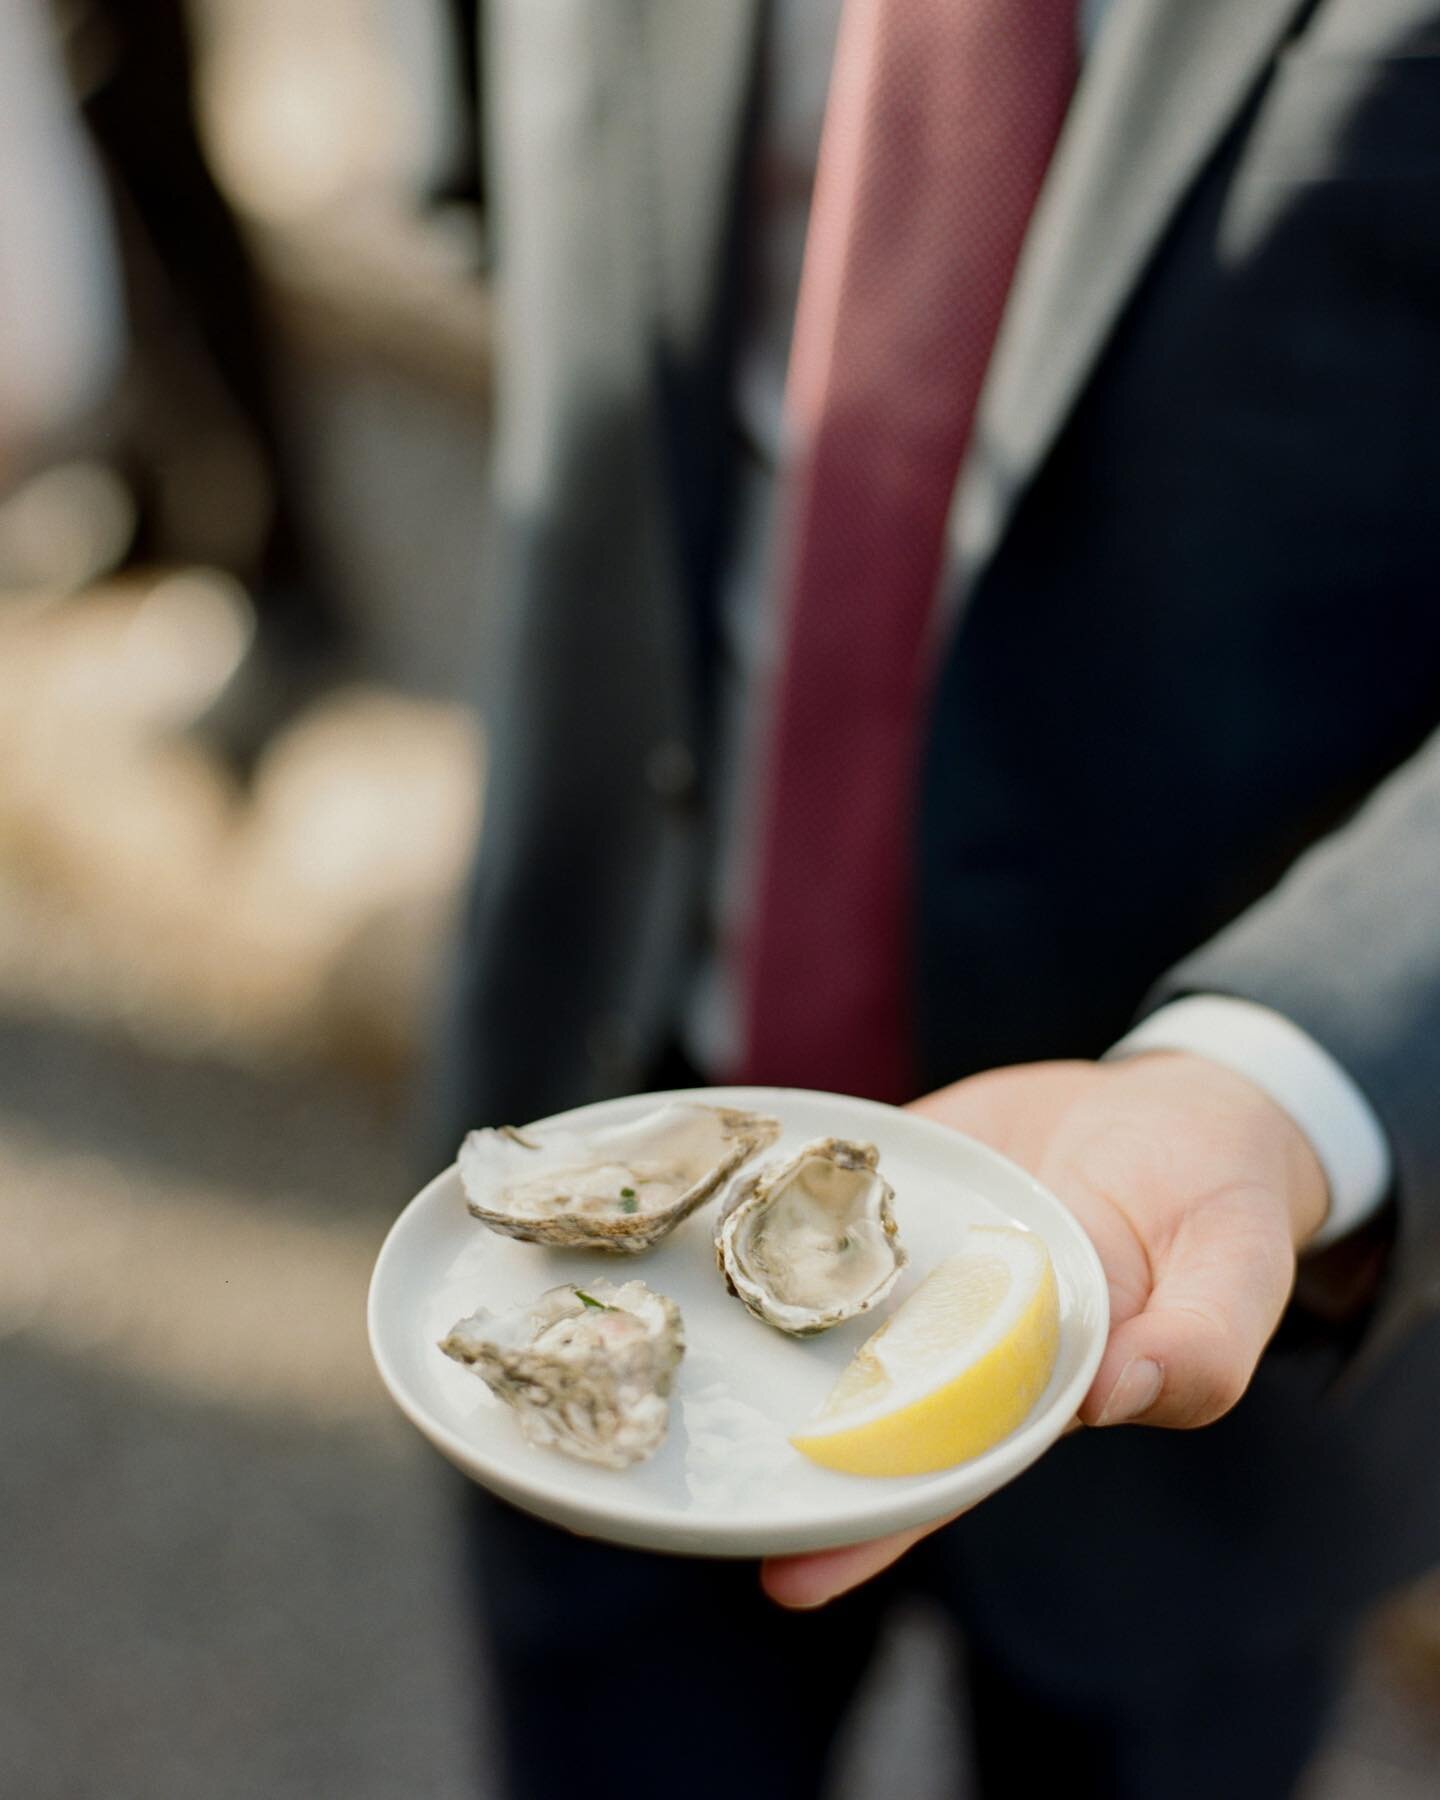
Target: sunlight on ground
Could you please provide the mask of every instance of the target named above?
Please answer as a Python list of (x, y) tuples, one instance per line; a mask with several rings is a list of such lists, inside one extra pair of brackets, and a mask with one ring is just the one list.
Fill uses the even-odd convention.
[(0, 1239), (8, 1247), (0, 1263), (0, 1339), (21, 1332), (29, 1343), (183, 1395), (255, 1414), (305, 1418), (320, 1424), (390, 1422), (391, 1415), (371, 1362), (365, 1337), (363, 1299), (382, 1232), (371, 1220), (326, 1222), (300, 1215), (285, 1195), (267, 1196), (265, 1205), (220, 1188), (143, 1179), (102, 1157), (69, 1155), (0, 1118)]

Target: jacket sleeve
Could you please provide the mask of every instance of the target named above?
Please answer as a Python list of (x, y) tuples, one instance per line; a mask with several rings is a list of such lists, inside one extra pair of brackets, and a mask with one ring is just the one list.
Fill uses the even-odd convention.
[(1166, 975), (1149, 999), (1152, 1007), (1189, 992), (1224, 993), (1255, 1000), (1287, 1016), (1331, 1052), (1364, 1091), (1387, 1132), (1394, 1158), (1397, 1236), (1371, 1341), (1386, 1341), (1440, 1302), (1440, 737), (1439, 732), (1376, 789), (1348, 821), (1305, 853), (1271, 892)]

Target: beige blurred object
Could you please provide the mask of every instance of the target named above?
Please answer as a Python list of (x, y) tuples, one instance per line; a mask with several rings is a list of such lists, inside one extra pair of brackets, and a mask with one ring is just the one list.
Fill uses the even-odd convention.
[(253, 235), (268, 278), (281, 303), (287, 331), (306, 356), (332, 362), (341, 357), (365, 358), (374, 366), (392, 369), (426, 387), (488, 410), (492, 384), (493, 324), (488, 292), (475, 273), (479, 250), (473, 227), (462, 219), (418, 218), (383, 197), (362, 197), (339, 203), (301, 224), (259, 222)]
[(8, 493), (4, 492), (5, 468), (0, 469), (0, 589), (43, 596), (75, 592), (119, 566), (134, 536), (137, 512), (132, 494), (115, 471), (96, 461), (70, 461), (49, 466), (28, 477)]
[(235, 840), (236, 902), (256, 938), (272, 946), (281, 959), (306, 958), (314, 972), (312, 995), (316, 1040), (329, 1058), (382, 1073), (397, 1073), (409, 1063), (423, 1037), (451, 907), (468, 865), (478, 824), (479, 730), (464, 710), (355, 687), (328, 700), (284, 733), (261, 763), (251, 807)]
[(480, 749), (475, 721), (462, 709), (361, 688), (333, 696), (300, 719), (266, 752), (251, 799), (240, 803), (220, 771), (179, 732), (228, 677), (247, 645), (251, 622), (242, 592), (224, 576), (193, 570), (44, 607), (0, 604), (0, 995), (10, 1007), (125, 1020), (136, 1032), (180, 1050), (205, 1046), (230, 1056), (339, 1058), (388, 1079), (408, 1065), (424, 1031), (450, 906), (470, 854), (478, 812)]
[(434, 0), (305, 0), (198, 0), (193, 9), (200, 35), (199, 96), (207, 148), (222, 184), (247, 214), (272, 221), (298, 219), (360, 192), (414, 193), (422, 189), (440, 164), (454, 121), (445, 9)]
[(486, 293), (475, 276), (481, 253), (475, 219), (426, 205), (427, 195), (453, 160), (459, 112), (448, 8), (436, 0), (272, 0), (197, 0), (194, 13), (200, 27), (199, 100), (204, 137), (218, 181), (248, 225), (289, 333), (311, 357), (361, 356), (446, 392), (484, 401), (489, 390), (491, 325)]

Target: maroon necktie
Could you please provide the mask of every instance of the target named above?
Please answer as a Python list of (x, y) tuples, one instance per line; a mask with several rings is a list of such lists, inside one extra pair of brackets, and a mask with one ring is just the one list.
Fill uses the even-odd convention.
[(846, 0), (822, 139), (786, 395), (795, 454), (786, 474), (783, 661), (770, 724), (756, 888), (744, 956), (745, 1048), (739, 1078), (903, 1100), (913, 1094), (909, 1008), (913, 825), (919, 731), (928, 688), (928, 644), (948, 511), (1016, 260), (1074, 86), (1077, 0)]

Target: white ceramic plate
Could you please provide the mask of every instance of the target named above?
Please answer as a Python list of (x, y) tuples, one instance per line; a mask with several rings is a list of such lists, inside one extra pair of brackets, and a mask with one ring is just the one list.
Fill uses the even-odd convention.
[[(651, 1251), (633, 1258), (526, 1244), (492, 1233), (469, 1216), (454, 1167), (429, 1184), (397, 1219), (378, 1257), (369, 1295), (369, 1337), (380, 1374), (400, 1407), (437, 1448), (476, 1482), (517, 1506), (583, 1534), (659, 1551), (749, 1558), (853, 1543), (944, 1516), (993, 1493), (1042, 1454), (1071, 1420), (1099, 1364), (1108, 1328), (1108, 1291), (1096, 1253), (1077, 1222), (1046, 1189), (995, 1151), (944, 1126), (878, 1103), (800, 1090), (714, 1087), (684, 1097), (774, 1114), (785, 1129), (772, 1157), (821, 1135), (860, 1137), (878, 1144), (910, 1263), (884, 1306), (815, 1338), (792, 1340), (755, 1319), (724, 1289), (711, 1246), (716, 1203), (707, 1203)], [(1043, 1236), (1055, 1265), (1061, 1304), (1060, 1354), (1049, 1386), (1024, 1424), (986, 1454), (938, 1475), (897, 1478), (850, 1477), (814, 1466), (790, 1446), (786, 1436), (813, 1412), (857, 1347), (939, 1261), (958, 1248), (967, 1222), (1015, 1221)], [(598, 1276), (641, 1280), (679, 1303), (688, 1346), (678, 1372), (667, 1440), (653, 1459), (621, 1472), (595, 1467), (524, 1441), (514, 1417), (473, 1373), (443, 1355), (436, 1345), (454, 1322), (477, 1308), (516, 1305), (561, 1282), (584, 1283)], [(568, 1122), (616, 1124), (654, 1107), (663, 1096), (645, 1095), (607, 1102), (565, 1115)]]

